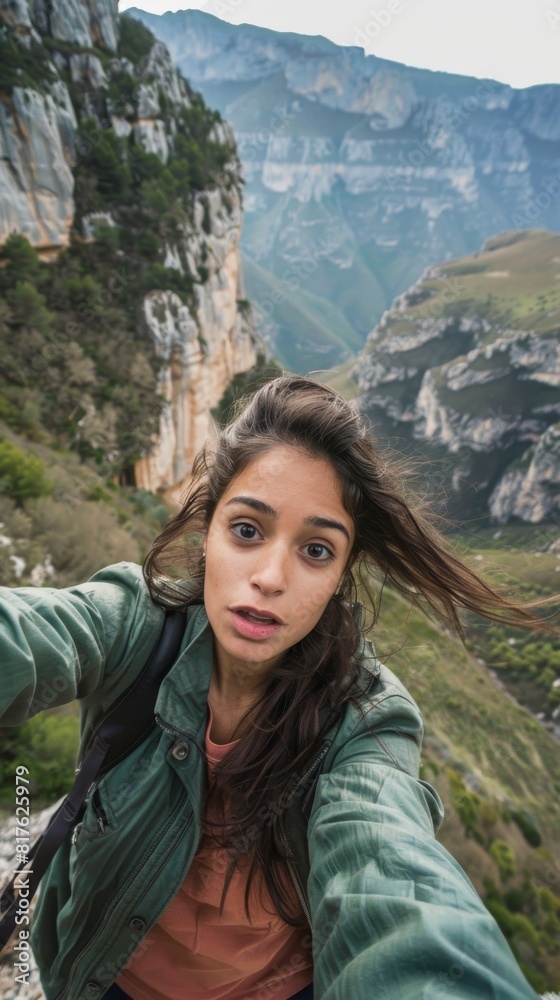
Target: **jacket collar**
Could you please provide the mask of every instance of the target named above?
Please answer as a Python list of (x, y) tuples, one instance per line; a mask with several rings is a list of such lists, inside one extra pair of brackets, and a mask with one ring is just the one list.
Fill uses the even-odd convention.
[[(203, 745), (207, 720), (207, 701), (210, 684), (213, 658), (213, 633), (203, 605), (194, 605), (187, 608), (186, 626), (179, 656), (161, 683), (155, 706), (155, 712), (165, 724), (186, 737), (191, 737)], [(380, 672), (380, 665), (371, 642), (362, 638), (359, 657), (362, 664), (360, 694), (367, 697)]]
[(178, 658), (164, 678), (160, 686), (155, 706), (155, 713), (160, 717), (162, 722), (184, 735), (203, 742), (207, 715), (207, 699), (211, 676), (213, 653), (213, 634), (204, 607), (200, 605), (193, 605), (187, 609), (185, 633)]

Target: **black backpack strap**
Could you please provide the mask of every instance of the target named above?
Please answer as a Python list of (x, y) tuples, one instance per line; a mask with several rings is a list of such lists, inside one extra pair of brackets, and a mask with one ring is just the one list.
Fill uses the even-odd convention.
[[(91, 734), (71, 790), (52, 817), (43, 833), (30, 848), (27, 858), (16, 867), (14, 876), (0, 896), (0, 952), (6, 944), (14, 930), (19, 898), (14, 895), (15, 884), (21, 874), (25, 877), (27, 900), (31, 900), (55, 853), (66, 837), (77, 817), (93, 782), (122, 760), (145, 739), (155, 724), (154, 711), (158, 690), (163, 678), (177, 658), (185, 628), (186, 617), (184, 612), (167, 610), (162, 631), (149, 658), (140, 674), (103, 716)], [(29, 868), (31, 873), (27, 876), (24, 871)]]

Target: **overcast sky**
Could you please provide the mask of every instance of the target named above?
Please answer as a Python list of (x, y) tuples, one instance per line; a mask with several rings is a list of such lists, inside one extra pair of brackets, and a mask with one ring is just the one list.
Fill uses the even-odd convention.
[(232, 23), (248, 22), (281, 31), (293, 31), (305, 34), (321, 34), (340, 44), (357, 44), (370, 53), (416, 66), (496, 79), (516, 87), (560, 81), (560, 0), (368, 0), (248, 0), (130, 0), (120, 0), (118, 9), (122, 12), (133, 5), (154, 13), (191, 8), (202, 9)]

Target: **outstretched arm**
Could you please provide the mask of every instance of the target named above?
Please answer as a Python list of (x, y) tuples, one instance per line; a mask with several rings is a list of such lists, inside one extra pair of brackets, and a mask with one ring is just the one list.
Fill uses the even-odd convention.
[(360, 723), (327, 772), (319, 780), (308, 830), (311, 869), (308, 885), (312, 916), (316, 1000), (513, 1000), (537, 1000), (537, 996), (524, 977), (500, 929), (459, 864), (434, 837), (444, 815), (441, 800), (434, 787), (418, 778), (423, 724), (416, 705), (404, 692), (382, 697), (370, 714), (369, 726), (375, 713), (374, 731), (368, 733), (365, 722)]
[(114, 687), (135, 655), (146, 660), (163, 621), (164, 612), (148, 599), (140, 565), (122, 562), (102, 569), (86, 583), (58, 590), (53, 588), (0, 588), (0, 725), (7, 726), (20, 724), (42, 710), (92, 695), (102, 684), (108, 705), (115, 695)]

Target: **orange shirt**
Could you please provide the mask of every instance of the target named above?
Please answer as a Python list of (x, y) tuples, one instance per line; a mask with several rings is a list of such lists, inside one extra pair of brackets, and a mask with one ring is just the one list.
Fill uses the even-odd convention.
[[(275, 912), (261, 873), (254, 876), (249, 901), (252, 924), (248, 923), (243, 903), (249, 866), (239, 862), (229, 885), (221, 919), (219, 909), (227, 862), (225, 849), (217, 847), (208, 835), (203, 833), (189, 870), (178, 892), (149, 933), (150, 947), (134, 953), (115, 983), (134, 1000), (260, 1000), (273, 997), (277, 1000), (287, 1000), (314, 980), (309, 928), (301, 930), (289, 925)], [(236, 743), (216, 744), (209, 740), (213, 714), (210, 705), (205, 744), (209, 770), (219, 762)], [(266, 906), (261, 905), (259, 891), (262, 887)]]

